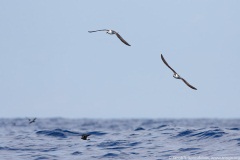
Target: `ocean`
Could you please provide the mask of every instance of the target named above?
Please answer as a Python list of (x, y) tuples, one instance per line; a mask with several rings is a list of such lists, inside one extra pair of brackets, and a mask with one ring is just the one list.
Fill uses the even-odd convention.
[[(28, 119), (21, 118), (11, 119), (2, 119), (0, 121), (0, 160), (93, 160), (97, 159), (116, 160), (156, 160), (179, 159), (183, 160), (198, 159), (203, 159), (240, 160), (240, 119), (148, 119), (76, 119), (54, 118), (38, 118), (35, 123), (28, 124)], [(81, 134), (90, 134), (89, 140), (81, 140)]]

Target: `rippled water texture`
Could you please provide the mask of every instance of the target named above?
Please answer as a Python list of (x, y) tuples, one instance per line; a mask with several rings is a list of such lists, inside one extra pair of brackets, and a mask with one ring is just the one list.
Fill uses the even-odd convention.
[[(57, 160), (61, 159), (68, 160), (83, 160), (106, 159), (122, 159), (131, 160), (129, 159), (139, 160), (143, 159), (148, 160), (162, 159), (163, 160), (169, 159), (169, 156), (224, 156), (228, 157), (233, 156), (240, 157), (240, 119), (233, 120), (183, 119), (179, 120), (163, 119), (154, 120), (148, 119), (110, 120), (86, 119), (71, 119), (53, 118), (51, 119), (37, 119), (36, 122), (29, 125), (27, 119), (0, 119), (0, 159), (7, 160)], [(81, 135), (90, 133), (89, 140), (82, 140)]]

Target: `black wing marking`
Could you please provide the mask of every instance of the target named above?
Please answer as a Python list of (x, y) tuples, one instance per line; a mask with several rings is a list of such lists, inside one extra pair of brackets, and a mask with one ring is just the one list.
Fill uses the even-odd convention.
[(181, 78), (184, 83), (191, 88), (195, 90), (196, 90), (198, 89), (194, 87), (188, 83), (185, 79)]
[(129, 46), (132, 46), (126, 42), (117, 32), (113, 31), (114, 33), (114, 35), (115, 33), (117, 37), (125, 44)]
[(178, 73), (172, 68), (171, 68), (164, 58), (162, 54), (161, 53), (161, 58), (162, 60), (166, 65), (167, 66), (175, 73)]
[(89, 33), (101, 31), (109, 31), (107, 29), (103, 29), (101, 30), (89, 31), (88, 30)]

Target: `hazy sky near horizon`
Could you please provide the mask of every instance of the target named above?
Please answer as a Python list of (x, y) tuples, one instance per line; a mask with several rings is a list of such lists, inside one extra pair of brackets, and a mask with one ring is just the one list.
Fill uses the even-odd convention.
[[(239, 71), (240, 67), (240, 1), (234, 0), (200, 0), (196, 1), (186, 0), (159, 0), (149, 1), (129, 0), (113, 1), (109, 0), (95, 1), (91, 0), (85, 1), (73, 0), (69, 1), (57, 0), (49, 1), (45, 0), (37, 1), (25, 0), (21, 1), (0, 1), (0, 117), (57, 117), (80, 118), (240, 118), (240, 87), (239, 83), (240, 77)], [(161, 53), (176, 71), (198, 90), (193, 90), (188, 87), (180, 80), (174, 80), (172, 71), (164, 65), (160, 57)], [(105, 28), (117, 30), (132, 47), (124, 45), (115, 35), (108, 35), (103, 32), (91, 33), (86, 31)]]

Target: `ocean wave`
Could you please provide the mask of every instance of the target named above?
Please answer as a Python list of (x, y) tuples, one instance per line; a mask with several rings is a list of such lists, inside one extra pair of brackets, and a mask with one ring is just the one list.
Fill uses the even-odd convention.
[(53, 137), (62, 138), (66, 138), (70, 136), (81, 136), (83, 134), (87, 134), (91, 135), (100, 136), (107, 134), (107, 133), (99, 131), (95, 131), (87, 132), (88, 133), (84, 132), (84, 133), (69, 131), (70, 130), (57, 129), (53, 129), (55, 130), (47, 130), (37, 131), (36, 134), (41, 135), (49, 136)]
[(102, 158), (111, 158), (118, 157), (120, 155), (118, 154), (112, 153), (108, 153), (104, 155), (103, 154)]
[(92, 131), (90, 132), (87, 133), (91, 135), (101, 136), (107, 134), (106, 132), (96, 131)]
[(135, 131), (139, 131), (146, 130), (142, 127), (139, 127), (134, 130)]
[(81, 134), (77, 132), (74, 132), (66, 130), (59, 129), (55, 129), (53, 130), (47, 130), (37, 131), (36, 134), (38, 134), (48, 136), (62, 138), (67, 138), (69, 136), (80, 136)]
[[(240, 137), (239, 120), (194, 120), (116, 120), (112, 120), (62, 119), (40, 119), (36, 122), (29, 126), (27, 119), (0, 119), (0, 149), (1, 159), (20, 159), (39, 160), (44, 159), (48, 160), (59, 159), (81, 159), (85, 160), (92, 159), (114, 159), (118, 160), (127, 159), (141, 160), (150, 159), (169, 159), (169, 156), (223, 156), (239, 156), (240, 150)], [(89, 140), (86, 141), (81, 139), (81, 134), (90, 134)], [(16, 125), (12, 125), (12, 122), (16, 122)]]
[(183, 152), (196, 150), (200, 150), (200, 148), (180, 148), (179, 151)]
[(26, 146), (27, 147), (23, 148), (18, 147), (20, 148), (8, 147), (0, 147), (0, 152), (1, 150), (6, 151), (13, 151), (20, 152), (18, 151), (25, 152), (30, 152), (28, 151), (33, 152), (49, 152), (58, 150), (58, 149), (57, 147), (47, 148), (47, 147), (43, 149), (39, 149)]
[(178, 134), (176, 137), (197, 137), (199, 139), (217, 138), (224, 136), (226, 133), (227, 135), (227, 133), (220, 129), (213, 129), (215, 130), (210, 129), (208, 130), (203, 131), (195, 130), (186, 130), (179, 133)]
[(125, 140), (118, 140), (114, 141), (108, 141), (100, 143), (98, 146), (99, 147), (103, 148), (116, 150), (123, 149), (136, 146), (142, 143), (140, 142), (132, 142)]

